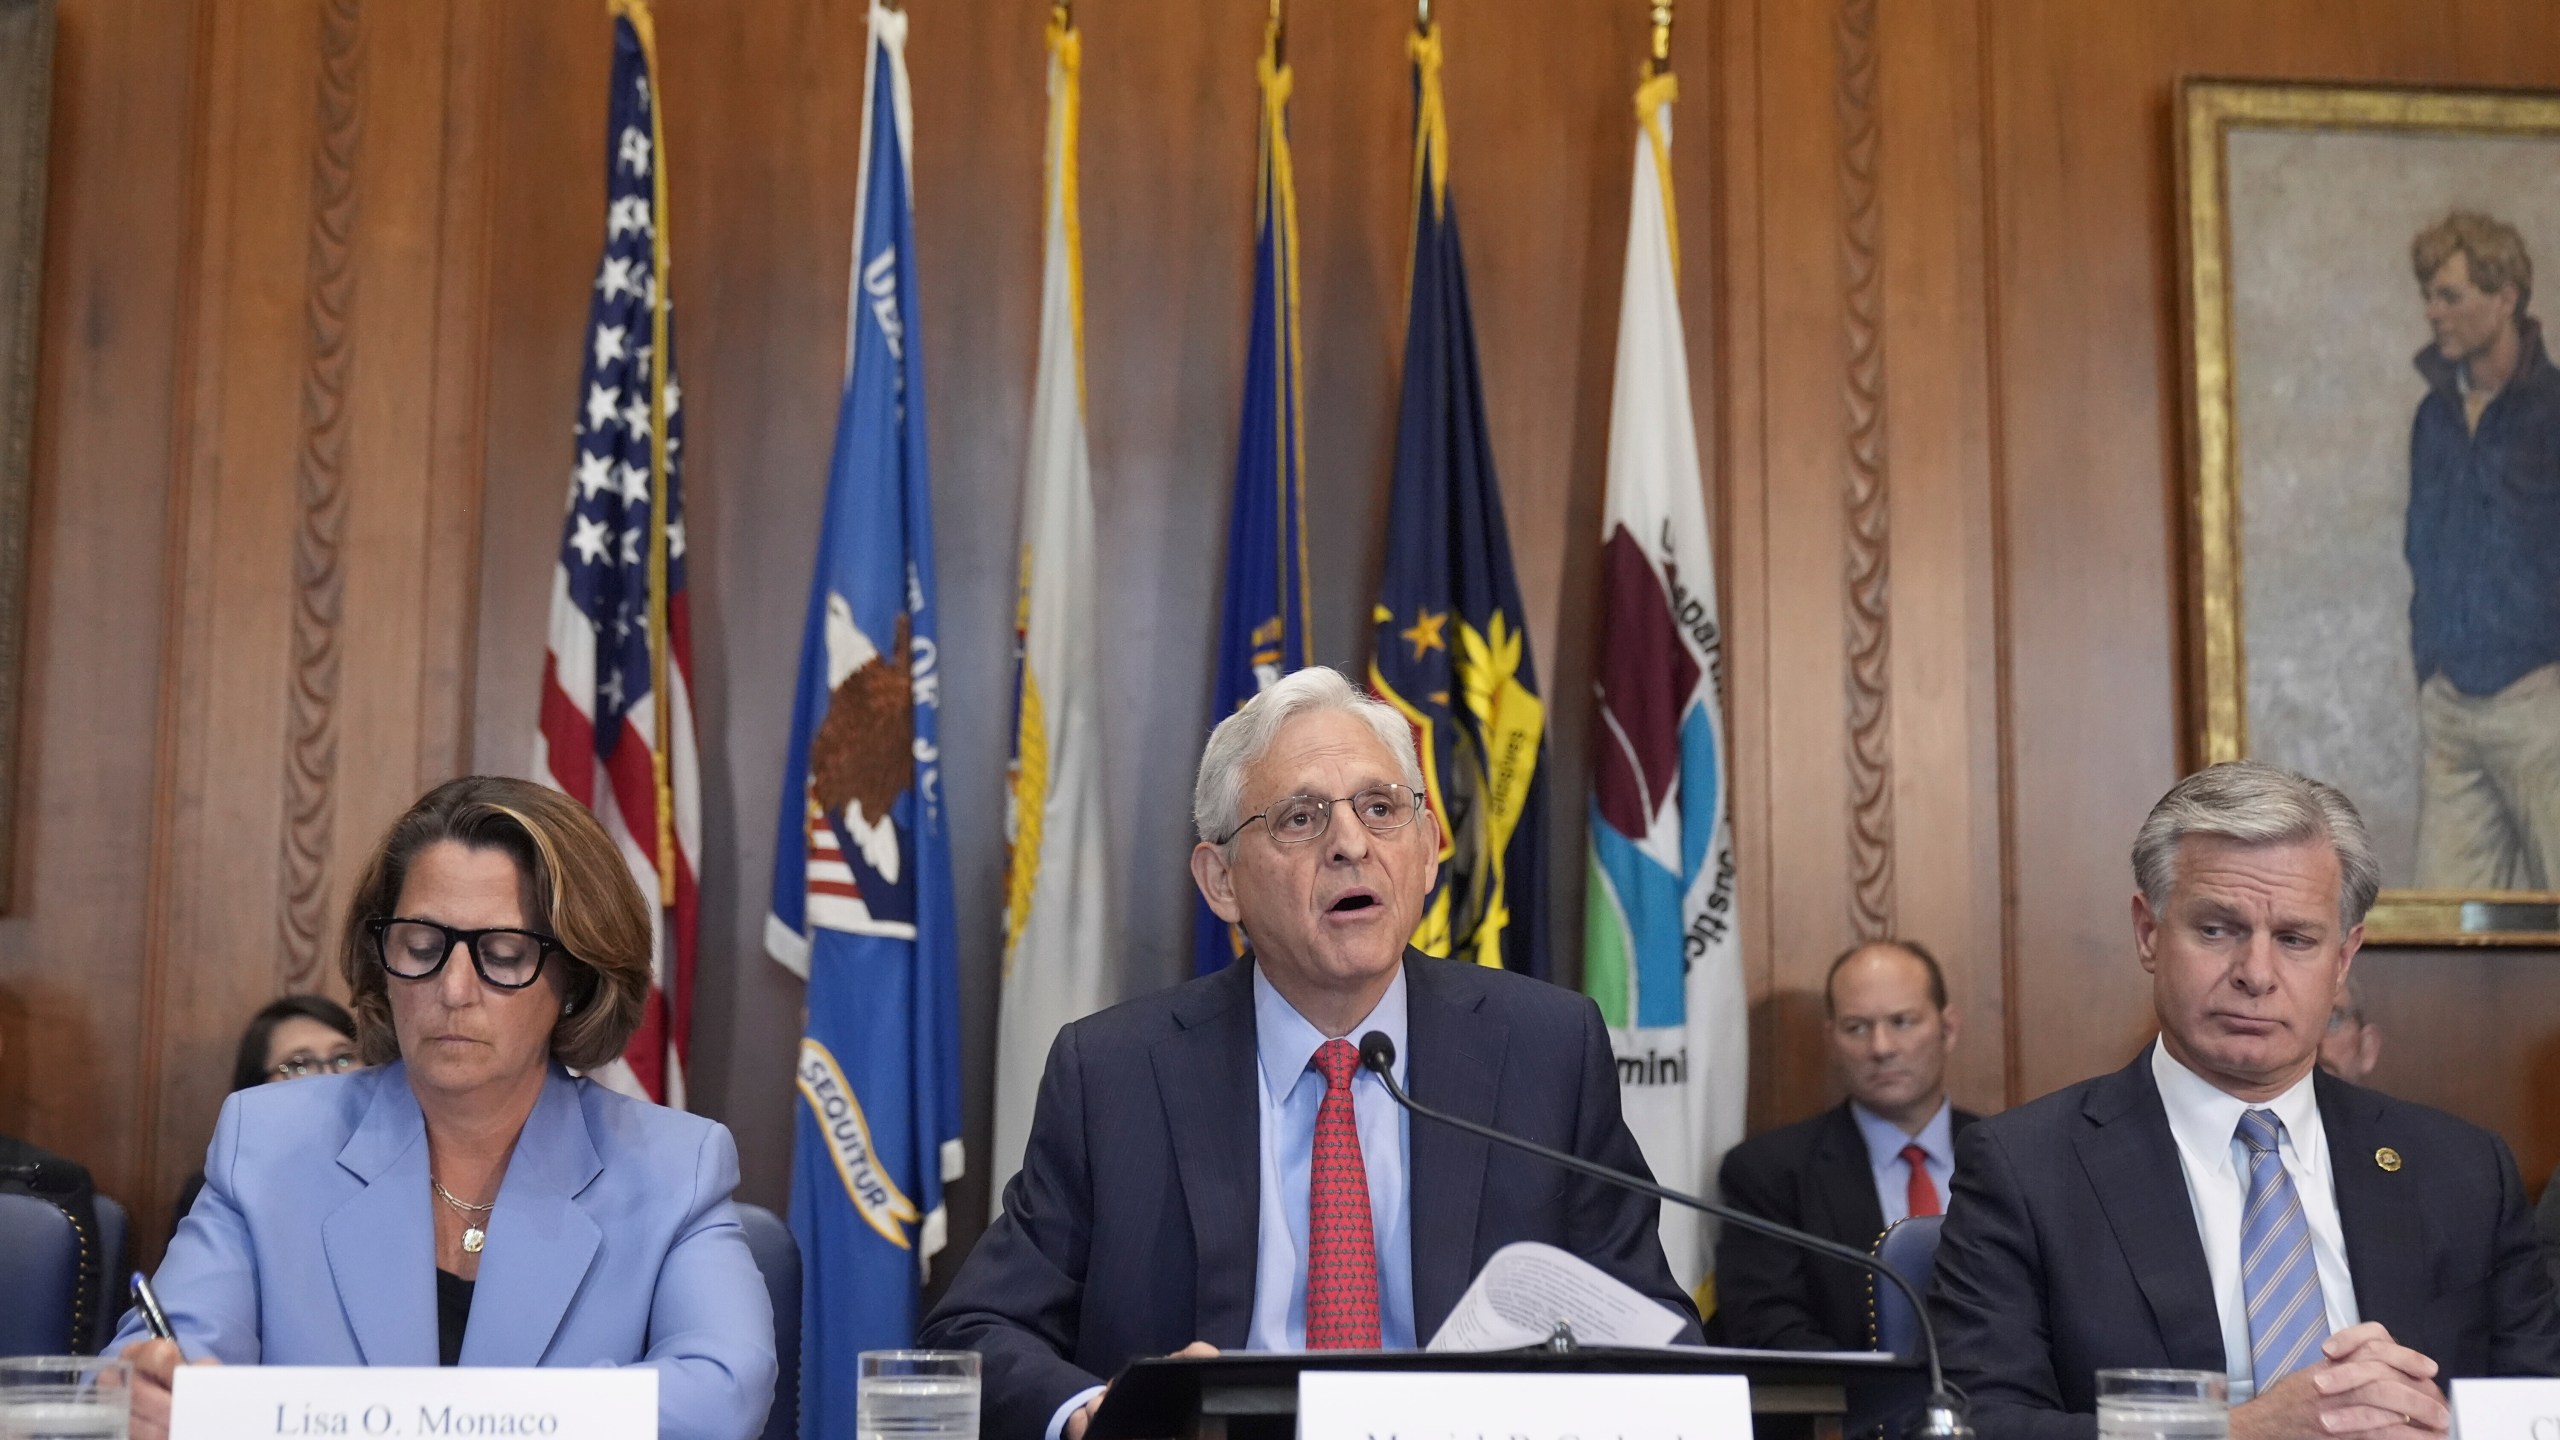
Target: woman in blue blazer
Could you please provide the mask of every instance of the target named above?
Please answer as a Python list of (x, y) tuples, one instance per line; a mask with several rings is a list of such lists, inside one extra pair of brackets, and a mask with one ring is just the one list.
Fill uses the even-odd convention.
[(114, 1343), (136, 1365), (135, 1440), (164, 1436), (170, 1379), (179, 1360), (305, 1365), (649, 1366), (658, 1371), (659, 1434), (667, 1440), (744, 1440), (762, 1431), (777, 1372), (771, 1306), (728, 1197), (738, 1178), (734, 1142), (719, 1123), (631, 1099), (574, 1074), (617, 1061), (649, 998), (652, 915), (620, 853), (583, 806), (530, 782), (474, 776), (438, 786), (393, 825), (355, 887), (339, 954), (365, 1058), (380, 1068), (235, 1093), (225, 1104), (206, 1160), (206, 1184), (154, 1278), (178, 1342), (149, 1340), (139, 1314), (128, 1314)]

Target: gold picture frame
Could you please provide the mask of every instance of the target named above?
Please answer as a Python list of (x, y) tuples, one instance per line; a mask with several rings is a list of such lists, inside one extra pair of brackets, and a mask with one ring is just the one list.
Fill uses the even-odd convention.
[[(2188, 350), (2187, 577), (2192, 758), (2203, 765), (2255, 754), (2290, 762), (2292, 757), (2253, 749), (2244, 545), (2243, 378), (2235, 292), (2235, 213), (2249, 209), (2252, 193), (2233, 196), (2234, 138), (2314, 135), (2372, 141), (2550, 141), (2560, 156), (2560, 93), (2429, 89), (2193, 78), (2180, 82), (2173, 115), (2182, 307)], [(2386, 866), (2386, 888), (2367, 920), (2368, 944), (2560, 946), (2560, 890), (2422, 889), (2396, 884)], [(2401, 494), (2407, 495), (2410, 406), (2398, 410)], [(2397, 245), (2392, 257), (2405, 276), (2412, 229), (2371, 237)], [(2402, 339), (2425, 341), (2413, 278), (2403, 294), (2413, 328)], [(2541, 248), (2560, 275), (2560, 232)], [(2341, 212), (2323, 223), (2350, 226), (2365, 216)], [(2317, 185), (2303, 181), (2300, 193), (2318, 195)], [(2408, 646), (2405, 601), (2400, 644)]]

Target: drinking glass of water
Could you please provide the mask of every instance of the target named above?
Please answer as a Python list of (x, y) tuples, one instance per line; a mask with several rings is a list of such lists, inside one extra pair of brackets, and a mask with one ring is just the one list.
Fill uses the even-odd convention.
[(2098, 1413), (2097, 1426), (2099, 1440), (2228, 1440), (2228, 1377), (2221, 1372), (2161, 1369), (2109, 1369), (2096, 1371)]
[(980, 1407), (980, 1356), (972, 1351), (893, 1350), (862, 1352), (859, 1356), (857, 1418), (858, 1440), (978, 1440)]
[(127, 1440), (130, 1411), (130, 1368), (124, 1361), (110, 1357), (17, 1357), (0, 1359), (0, 1440)]

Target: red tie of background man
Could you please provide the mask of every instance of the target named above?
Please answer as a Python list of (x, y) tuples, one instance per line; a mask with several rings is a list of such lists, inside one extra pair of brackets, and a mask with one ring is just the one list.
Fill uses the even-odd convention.
[(1325, 1041), (1311, 1061), (1328, 1083), (1315, 1128), (1310, 1180), (1305, 1340), (1308, 1349), (1375, 1349), (1381, 1347), (1378, 1286), (1371, 1206), (1350, 1087), (1358, 1066), (1358, 1053), (1346, 1039)]
[(1916, 1143), (1905, 1145), (1899, 1153), (1908, 1166), (1910, 1172), (1907, 1194), (1907, 1212), (1912, 1217), (1936, 1216), (1941, 1213), (1940, 1199), (1926, 1168), (1926, 1151)]

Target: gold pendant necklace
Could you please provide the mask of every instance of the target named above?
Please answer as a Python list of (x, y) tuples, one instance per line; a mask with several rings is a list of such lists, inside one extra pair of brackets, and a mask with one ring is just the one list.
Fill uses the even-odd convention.
[(486, 1231), (473, 1216), (488, 1213), (493, 1209), (494, 1201), (484, 1204), (474, 1204), (462, 1201), (431, 1177), (431, 1185), (439, 1199), (464, 1216), (465, 1226), (461, 1240), (462, 1249), (467, 1254), (479, 1254), (485, 1245)]

